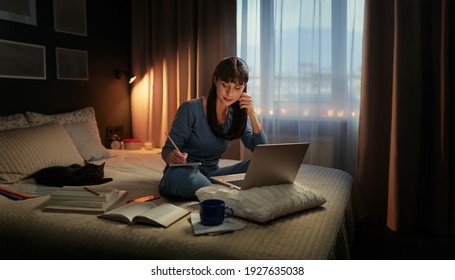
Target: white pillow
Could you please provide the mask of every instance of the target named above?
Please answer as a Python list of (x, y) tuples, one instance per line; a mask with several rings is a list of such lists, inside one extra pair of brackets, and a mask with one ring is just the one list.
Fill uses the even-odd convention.
[(94, 135), (88, 123), (84, 122), (79, 122), (77, 123), (72, 123), (64, 124), (65, 128), (82, 157), (87, 161), (105, 159), (110, 157), (110, 154), (97, 138)]
[(309, 187), (296, 184), (273, 185), (253, 188), (241, 191), (220, 185), (213, 185), (201, 188), (196, 191), (196, 195), (200, 201), (207, 199), (220, 199), (225, 201), (228, 206), (232, 207), (234, 211), (234, 215), (246, 219), (258, 222), (264, 222), (289, 214), (323, 205), (326, 201), (325, 197), (317, 191)]
[(61, 124), (55, 123), (49, 123), (44, 125), (35, 127), (22, 128), (0, 131), (0, 183), (13, 183), (28, 177), (38, 171), (44, 168), (54, 166), (68, 166), (74, 164), (84, 165), (84, 160), (80, 155), (67, 132)]
[(26, 127), (30, 127), (24, 115), (19, 113), (20, 114), (16, 114), (7, 116), (0, 116), (0, 131), (10, 129)]
[(25, 112), (25, 116), (29, 125), (34, 126), (41, 125), (50, 122), (55, 121), (61, 124), (73, 123), (80, 122), (87, 122), (89, 125), (92, 132), (101, 144), (101, 141), (96, 119), (94, 107), (88, 107), (86, 108), (70, 112), (48, 115), (32, 112)]

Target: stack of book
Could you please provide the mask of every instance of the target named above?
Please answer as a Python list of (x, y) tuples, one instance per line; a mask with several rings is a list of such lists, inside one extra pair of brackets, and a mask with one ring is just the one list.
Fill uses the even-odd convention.
[(87, 212), (96, 214), (99, 213), (103, 213), (106, 211), (126, 194), (126, 190), (117, 190), (116, 188), (102, 185), (95, 186), (65, 186), (50, 195), (49, 203), (46, 205), (45, 210), (50, 211), (81, 212)]

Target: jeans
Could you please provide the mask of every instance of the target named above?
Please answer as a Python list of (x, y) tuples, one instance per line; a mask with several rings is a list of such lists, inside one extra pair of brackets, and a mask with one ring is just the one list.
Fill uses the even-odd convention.
[(219, 168), (214, 171), (204, 175), (198, 168), (188, 167), (176, 167), (168, 168), (161, 179), (159, 186), (160, 195), (164, 197), (188, 200), (197, 200), (195, 193), (198, 189), (212, 184), (208, 177), (240, 173), (245, 173), (248, 167), (250, 160), (246, 160), (236, 164)]

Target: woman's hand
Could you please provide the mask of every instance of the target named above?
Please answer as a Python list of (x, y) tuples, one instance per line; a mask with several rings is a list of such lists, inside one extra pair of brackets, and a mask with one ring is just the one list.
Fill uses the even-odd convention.
[(254, 115), (254, 110), (253, 101), (251, 96), (244, 92), (240, 95), (239, 102), (240, 108), (245, 109), (246, 109), (248, 115), (251, 116), (253, 113)]
[(255, 113), (253, 103), (252, 97), (244, 92), (243, 92), (239, 98), (239, 102), (240, 108), (245, 109), (251, 121), (253, 132), (257, 134), (261, 131), (262, 127)]
[(184, 152), (182, 153), (176, 150), (173, 150), (172, 152), (168, 154), (166, 158), (166, 162), (169, 164), (182, 164), (186, 163), (186, 159), (188, 156), (188, 154)]

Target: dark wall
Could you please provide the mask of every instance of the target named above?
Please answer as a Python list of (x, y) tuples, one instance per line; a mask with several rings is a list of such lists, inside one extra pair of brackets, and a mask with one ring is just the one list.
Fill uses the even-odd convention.
[[(130, 27), (131, 17), (129, 0), (86, 0), (87, 28), (87, 36), (75, 35), (54, 31), (53, 0), (36, 0), (37, 15), (37, 26), (25, 24), (0, 19), (0, 39), (40, 45), (45, 46), (46, 52), (46, 68), (47, 76), (46, 80), (41, 80), (6, 78), (0, 78), (0, 116), (28, 111), (32, 111), (46, 114), (60, 113), (79, 109), (90, 106), (95, 108), (96, 115), (101, 136), (104, 142), (106, 126), (123, 126), (124, 137), (129, 137), (131, 133), (131, 119), (129, 91), (129, 86), (125, 78), (116, 79), (114, 73), (116, 69), (130, 70)], [(55, 48), (64, 48), (88, 51), (88, 80), (65, 80), (57, 79), (56, 70), (56, 57)]]

